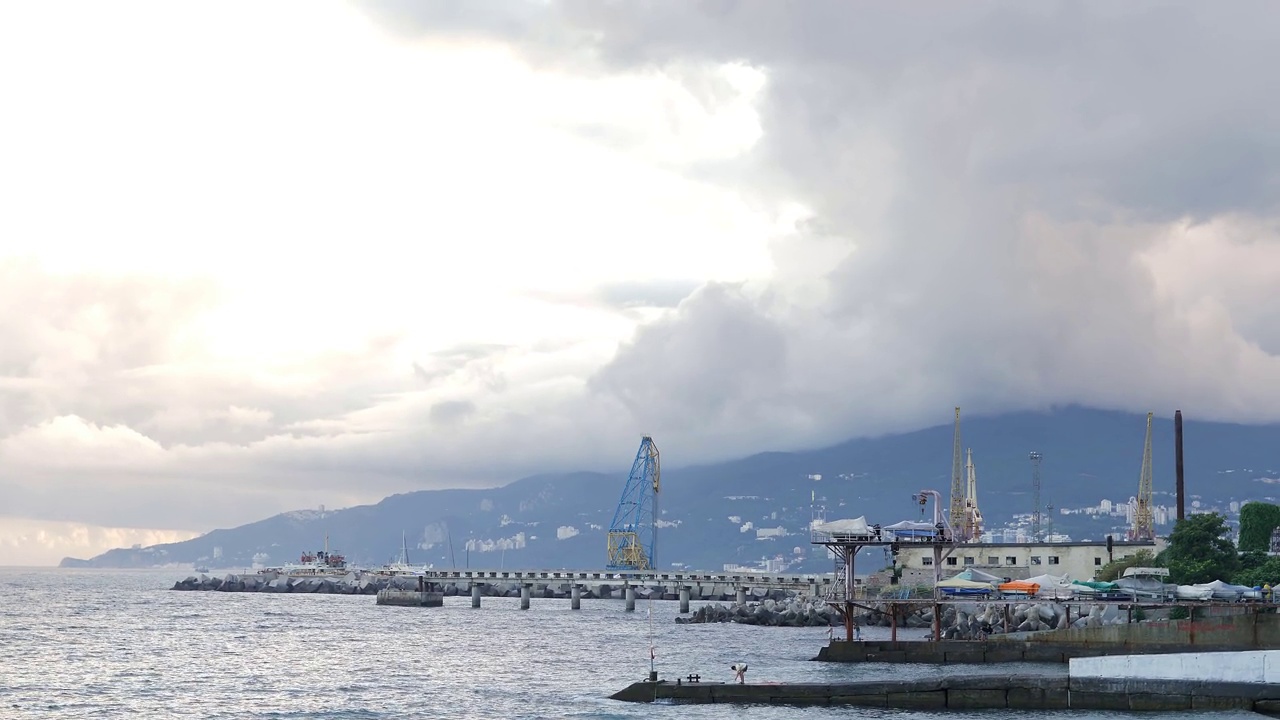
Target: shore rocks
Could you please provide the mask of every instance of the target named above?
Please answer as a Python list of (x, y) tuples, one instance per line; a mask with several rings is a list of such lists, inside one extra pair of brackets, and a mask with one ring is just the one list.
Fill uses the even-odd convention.
[(805, 598), (793, 598), (782, 601), (767, 599), (760, 602), (729, 606), (719, 603), (701, 606), (688, 617), (676, 617), (677, 624), (732, 622), (751, 625), (801, 627), (840, 625), (841, 620), (838, 612), (824, 601)]
[[(800, 597), (780, 602), (771, 599), (744, 605), (709, 604), (700, 608), (690, 616), (675, 618), (678, 624), (731, 622), (750, 625), (804, 627), (809, 626), (840, 626), (842, 622), (839, 612), (823, 600)], [(1029, 632), (1127, 623), (1127, 617), (1113, 605), (1070, 606), (1054, 603), (1025, 603), (1009, 606), (1008, 632)], [(1006, 632), (1005, 605), (993, 603), (942, 602), (941, 632), (943, 639), (967, 640)], [(897, 623), (899, 628), (916, 629), (932, 628), (934, 616), (933, 606), (924, 606), (905, 612), (898, 610)], [(854, 620), (864, 627), (889, 627), (893, 622), (888, 604), (883, 603), (856, 615)]]

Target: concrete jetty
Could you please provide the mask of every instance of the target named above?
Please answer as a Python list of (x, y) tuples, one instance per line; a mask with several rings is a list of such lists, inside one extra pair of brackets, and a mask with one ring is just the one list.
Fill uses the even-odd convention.
[(191, 591), (346, 594), (375, 594), (388, 589), (412, 591), (420, 580), (446, 596), (470, 596), (474, 607), (481, 607), (481, 597), (519, 597), (521, 609), (528, 609), (535, 598), (570, 598), (572, 609), (580, 609), (583, 599), (623, 599), (625, 610), (635, 611), (637, 601), (662, 600), (678, 601), (681, 613), (690, 613), (692, 600), (707, 601), (731, 600), (739, 604), (773, 602), (785, 604), (799, 595), (817, 591), (824, 584), (811, 576), (721, 575), (689, 573), (625, 573), (550, 571), (429, 571), (411, 574), (392, 574), (353, 570), (342, 575), (296, 576), (272, 571), (214, 576), (190, 576), (175, 583), (172, 589)]
[(1065, 663), (1077, 658), (1198, 652), (1251, 651), (1280, 646), (1280, 617), (1269, 606), (1235, 607), (1236, 614), (1210, 616), (1194, 620), (1160, 621), (993, 635), (984, 640), (899, 641), (856, 641), (834, 640), (820, 650), (816, 660), (831, 662), (950, 663), (1029, 662)]
[(803, 705), (842, 705), (910, 709), (982, 709), (1166, 711), (1177, 710), (1248, 710), (1280, 717), (1280, 685), (1242, 682), (1134, 679), (1034, 675), (1030, 676), (989, 676), (943, 677), (902, 681), (884, 680), (836, 684), (818, 683), (710, 683), (662, 680), (637, 682), (611, 696), (614, 700), (634, 702), (714, 703)]
[(444, 595), (440, 592), (434, 591), (384, 589), (377, 592), (376, 605), (418, 607), (442, 607)]

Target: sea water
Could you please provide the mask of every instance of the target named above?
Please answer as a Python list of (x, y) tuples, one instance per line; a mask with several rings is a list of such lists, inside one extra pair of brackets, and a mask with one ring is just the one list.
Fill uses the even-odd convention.
[[(818, 663), (811, 660), (828, 638), (827, 628), (781, 628), (720, 624), (677, 624), (678, 602), (637, 600), (635, 612), (626, 612), (622, 600), (582, 600), (582, 610), (572, 611), (567, 600), (533, 598), (530, 609), (520, 611), (517, 598), (482, 598), (483, 608), (472, 609), (469, 597), (447, 597), (443, 608), (379, 607), (371, 596), (170, 591), (187, 572), (0, 568), (0, 718), (729, 718), (860, 718), (1025, 720), (1026, 712), (939, 713), (845, 707), (812, 708), (648, 705), (610, 701), (607, 696), (648, 675), (651, 660), (662, 677), (673, 679), (695, 673), (710, 681), (732, 681), (731, 664), (748, 662), (748, 681), (844, 682), (862, 679), (922, 677), (937, 674), (1064, 672), (1064, 667), (1013, 664), (932, 666)], [(1036, 715), (1063, 718), (1115, 717), (1124, 713), (1056, 712)], [(1255, 717), (1250, 713), (1180, 713), (1181, 719)], [(864, 639), (888, 637), (888, 629), (866, 628)], [(901, 638), (924, 637), (924, 630), (904, 630)]]

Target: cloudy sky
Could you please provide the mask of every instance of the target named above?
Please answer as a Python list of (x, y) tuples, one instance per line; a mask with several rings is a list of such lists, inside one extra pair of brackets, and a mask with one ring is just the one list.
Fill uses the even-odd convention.
[(948, 422), (953, 404), (975, 414), (1073, 403), (1138, 411), (1183, 406), (1203, 420), (1280, 421), (1280, 48), (1273, 39), (1280, 12), (1271, 2), (911, 3), (693, 1), (641, 2), (141, 2), (0, 4), (0, 564), (47, 563), (116, 546), (176, 539), (295, 508), (349, 505), (416, 488), (493, 485), (544, 469), (626, 469), (641, 433), (654, 433), (669, 463), (698, 462)]

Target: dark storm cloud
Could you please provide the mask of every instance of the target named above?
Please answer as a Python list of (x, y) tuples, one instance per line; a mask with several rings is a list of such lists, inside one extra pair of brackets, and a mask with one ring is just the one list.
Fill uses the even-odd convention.
[[(397, 7), (397, 31), (426, 37), (460, 28), (521, 48), (533, 63), (584, 74), (657, 69), (676, 75), (696, 97), (716, 101), (715, 64), (741, 62), (763, 69), (768, 79), (759, 110), (764, 137), (733, 173), (706, 174), (755, 197), (799, 199), (816, 214), (814, 220), (774, 250), (778, 265), (802, 270), (761, 289), (714, 287), (686, 299), (675, 313), (640, 331), (593, 380), (592, 388), (623, 400), (649, 428), (725, 418), (724, 434), (771, 424), (775, 443), (805, 444), (926, 423), (956, 402), (989, 411), (1073, 402), (1141, 410), (1153, 403), (1197, 402), (1204, 414), (1243, 419), (1275, 418), (1275, 396), (1250, 398), (1244, 387), (1273, 386), (1280, 365), (1237, 334), (1265, 324), (1210, 321), (1200, 308), (1222, 296), (1236, 317), (1266, 297), (1263, 282), (1227, 297), (1228, 267), (1198, 297), (1180, 297), (1147, 261), (1152, 253), (1182, 242), (1177, 229), (1226, 217), (1274, 217), (1280, 184), (1280, 80), (1280, 47), (1271, 40), (1280, 10), (1268, 3), (884, 3), (735, 1), (618, 3), (570, 0), (523, 5), (499, 21), (490, 5), (470, 21), (457, 5), (433, 3)], [(816, 230), (844, 245), (843, 258), (819, 267), (805, 257)], [(1222, 252), (1245, 239), (1227, 222), (1212, 240)], [(1248, 380), (1222, 374), (1222, 366), (1247, 368)]]

